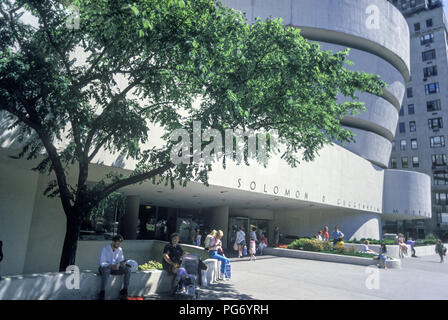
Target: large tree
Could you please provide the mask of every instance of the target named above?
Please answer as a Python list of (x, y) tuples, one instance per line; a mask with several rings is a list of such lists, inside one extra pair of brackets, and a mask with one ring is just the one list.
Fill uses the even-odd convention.
[[(332, 141), (353, 141), (353, 133), (341, 127), (340, 120), (346, 115), (365, 108), (356, 99), (356, 92), (369, 92), (380, 96), (384, 83), (376, 76), (347, 70), (347, 51), (336, 53), (321, 51), (319, 46), (304, 39), (298, 29), (283, 26), (281, 19), (258, 20), (249, 25), (241, 13), (223, 6), (216, 0), (76, 0), (70, 5), (54, 0), (0, 0), (0, 109), (25, 146), (17, 156), (40, 160), (35, 170), (41, 173), (54, 174), (56, 178), (47, 188), (46, 194), (59, 197), (67, 220), (65, 238), (60, 263), (60, 271), (74, 263), (81, 220), (107, 196), (123, 187), (150, 179), (157, 183), (179, 181), (183, 184), (194, 179), (206, 183), (210, 166), (202, 163), (174, 164), (170, 159), (170, 153), (176, 145), (168, 137), (173, 130), (184, 128), (192, 130), (194, 121), (201, 121), (202, 128), (257, 130), (276, 130), (283, 146), (285, 160), (293, 166), (299, 161), (297, 155), (300, 150), (304, 161), (312, 160), (319, 149)], [(110, 173), (94, 185), (88, 184), (89, 165), (99, 152), (115, 153), (137, 161), (136, 169), (130, 175), (121, 175), (110, 168)], [(164, 129), (164, 142), (154, 147), (143, 148), (152, 140), (149, 124), (156, 124)], [(68, 183), (68, 167), (77, 166), (77, 182), (73, 185)], [(29, 25), (21, 16), (26, 11), (37, 19), (38, 25)], [(338, 95), (350, 96), (353, 102), (337, 103)], [(117, 78), (126, 84), (119, 87)]]

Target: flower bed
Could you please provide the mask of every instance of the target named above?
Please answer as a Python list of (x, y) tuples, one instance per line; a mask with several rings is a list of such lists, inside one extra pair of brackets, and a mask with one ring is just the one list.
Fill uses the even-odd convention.
[(371, 254), (357, 251), (353, 248), (348, 249), (341, 245), (334, 247), (328, 242), (311, 239), (301, 238), (294, 241), (285, 248), (289, 249), (325, 253), (341, 255), (352, 256), (367, 258), (374, 258), (376, 254)]

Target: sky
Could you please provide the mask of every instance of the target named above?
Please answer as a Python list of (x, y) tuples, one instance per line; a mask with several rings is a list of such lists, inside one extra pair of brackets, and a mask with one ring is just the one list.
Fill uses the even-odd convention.
[(442, 0), (442, 1), (444, 5), (444, 11), (446, 16), (448, 17), (448, 0)]

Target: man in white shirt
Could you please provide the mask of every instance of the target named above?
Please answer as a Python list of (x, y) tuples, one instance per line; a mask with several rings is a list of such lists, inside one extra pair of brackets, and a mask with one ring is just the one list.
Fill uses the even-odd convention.
[(123, 289), (119, 292), (122, 297), (127, 297), (127, 290), (129, 285), (131, 272), (129, 267), (126, 266), (126, 261), (124, 260), (123, 251), (120, 246), (123, 241), (123, 237), (120, 235), (118, 235), (113, 237), (111, 244), (103, 247), (100, 253), (99, 260), (99, 272), (101, 276), (101, 289), (99, 297), (100, 300), (104, 300), (105, 294), (105, 287), (109, 278), (110, 274), (115, 275), (124, 275), (124, 284)]

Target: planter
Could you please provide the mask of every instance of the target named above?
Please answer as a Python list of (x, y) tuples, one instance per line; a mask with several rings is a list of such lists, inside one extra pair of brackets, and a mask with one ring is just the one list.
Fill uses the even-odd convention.
[[(350, 264), (366, 266), (374, 265), (378, 264), (378, 260), (371, 258), (367, 258), (352, 256), (335, 254), (316, 252), (297, 250), (292, 249), (274, 248), (265, 248), (263, 252), (267, 254), (276, 256), (294, 258), (314, 260), (321, 261)], [(401, 260), (395, 259), (389, 259), (385, 262), (388, 268), (401, 268)]]

